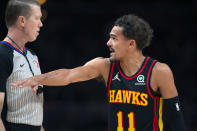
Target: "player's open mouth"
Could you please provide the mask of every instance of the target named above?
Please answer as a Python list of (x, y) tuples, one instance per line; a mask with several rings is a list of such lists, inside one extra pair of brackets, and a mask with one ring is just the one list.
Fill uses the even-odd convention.
[(110, 56), (113, 56), (115, 54), (115, 50), (113, 48), (109, 47), (110, 52)]
[(116, 51), (111, 47), (109, 47), (110, 52), (113, 53)]

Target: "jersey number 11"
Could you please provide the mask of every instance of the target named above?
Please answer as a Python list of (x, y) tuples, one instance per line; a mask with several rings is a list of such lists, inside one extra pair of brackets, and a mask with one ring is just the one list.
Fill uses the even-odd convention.
[[(134, 123), (135, 123), (134, 120), (134, 114), (135, 113), (131, 112), (128, 114), (129, 124), (128, 131), (136, 131)], [(118, 120), (118, 124), (117, 131), (124, 131), (123, 124), (123, 112), (121, 111), (120, 110), (117, 114), (118, 119), (116, 120)]]

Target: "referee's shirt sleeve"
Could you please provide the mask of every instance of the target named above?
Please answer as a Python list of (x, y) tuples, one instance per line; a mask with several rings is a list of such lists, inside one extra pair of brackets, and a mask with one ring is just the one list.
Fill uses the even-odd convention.
[(6, 48), (5, 46), (2, 48), (1, 49), (2, 45), (0, 48), (0, 92), (5, 92), (6, 90), (6, 86), (7, 80), (11, 73), (12, 73), (13, 63), (13, 50), (9, 50), (11, 49), (8, 47)]

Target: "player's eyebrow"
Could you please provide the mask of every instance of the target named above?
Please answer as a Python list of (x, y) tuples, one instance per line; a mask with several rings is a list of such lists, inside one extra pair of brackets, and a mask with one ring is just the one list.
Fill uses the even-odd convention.
[(114, 34), (110, 34), (110, 37), (118, 37)]

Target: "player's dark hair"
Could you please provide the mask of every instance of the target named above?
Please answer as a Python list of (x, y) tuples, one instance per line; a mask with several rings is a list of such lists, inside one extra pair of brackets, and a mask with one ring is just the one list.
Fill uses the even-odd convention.
[(122, 27), (123, 29), (123, 33), (124, 37), (128, 39), (132, 39), (136, 41), (137, 47), (137, 49), (141, 50), (146, 47), (149, 46), (153, 35), (153, 31), (150, 26), (146, 21), (142, 19), (137, 16), (129, 14), (130, 15), (125, 15), (121, 17), (116, 20), (114, 25), (117, 26)]
[(30, 17), (31, 13), (31, 7), (30, 5), (32, 4), (40, 6), (40, 5), (37, 0), (10, 0), (7, 5), (5, 13), (5, 18), (6, 26), (8, 27), (13, 26), (16, 22), (19, 16), (23, 16), (28, 19)]

